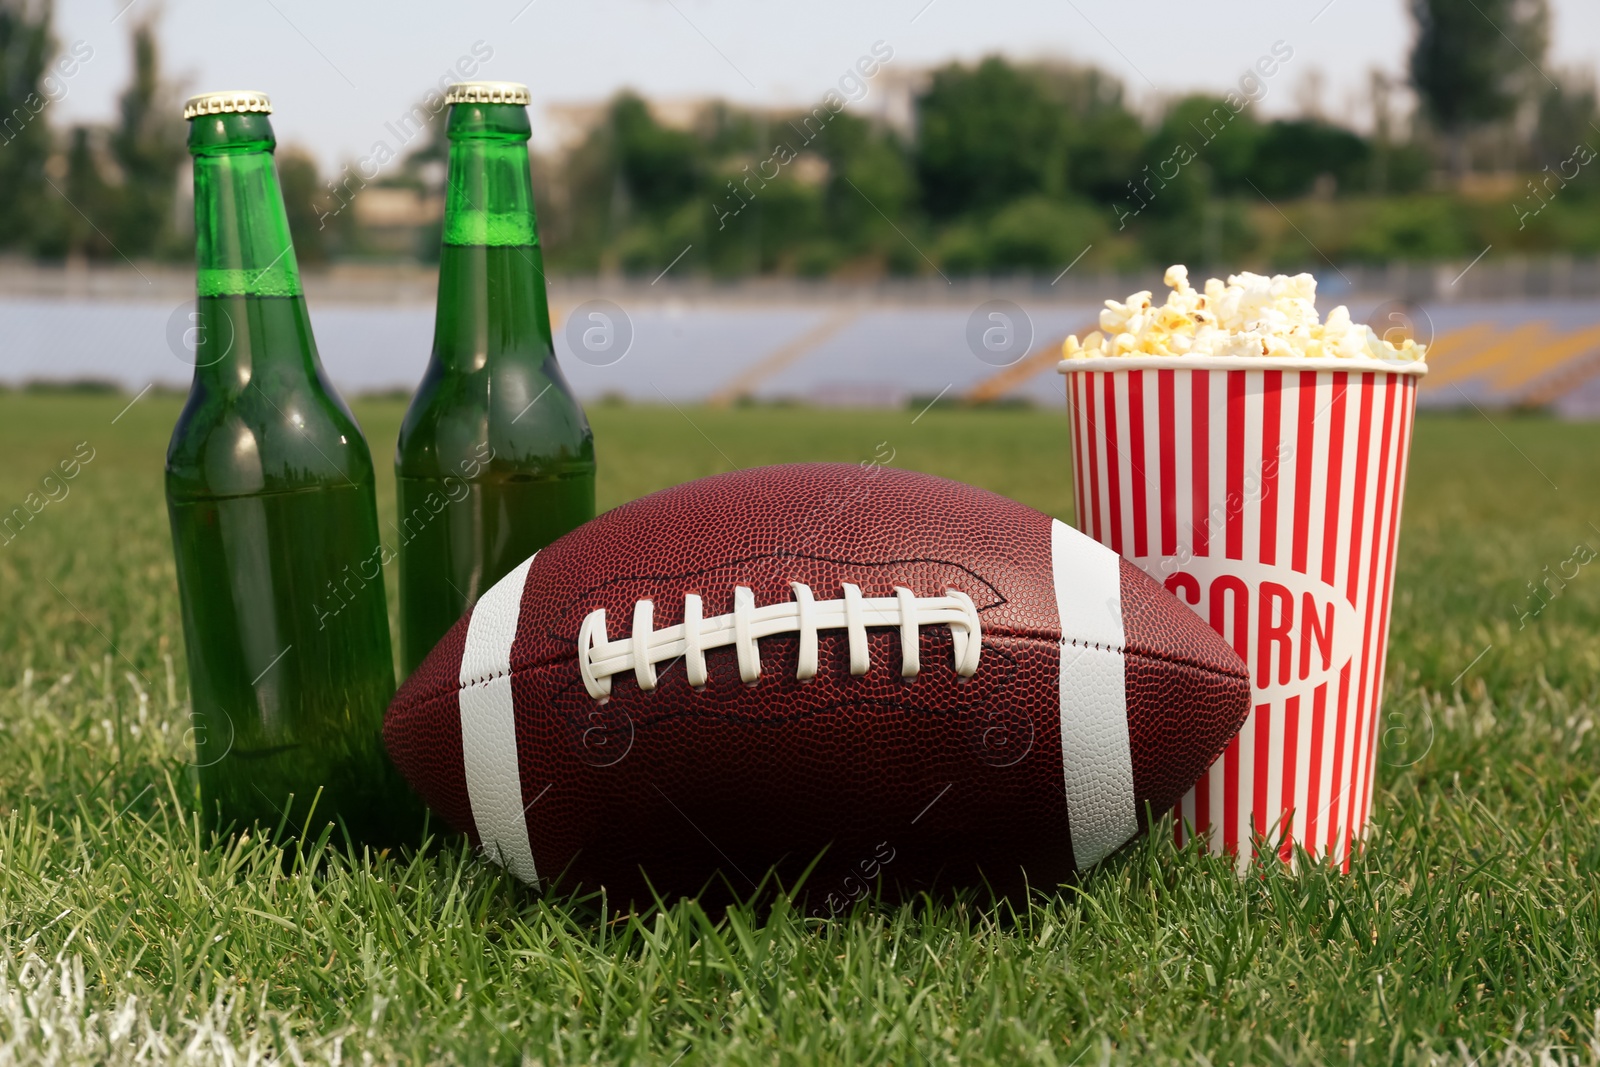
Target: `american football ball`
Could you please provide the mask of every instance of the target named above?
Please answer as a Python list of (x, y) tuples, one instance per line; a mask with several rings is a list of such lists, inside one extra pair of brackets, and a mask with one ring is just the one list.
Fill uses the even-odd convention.
[(536, 554), (487, 591), (398, 691), (383, 731), (393, 761), (439, 816), (524, 882), (607, 888), (615, 900), (698, 891), (719, 875), (733, 891), (750, 891), (773, 871), (787, 885), (804, 870), (807, 895), (835, 907), (880, 886), (891, 893), (982, 882), (1000, 891), (1059, 883), (1116, 849), (1183, 795), (1245, 721), (1250, 691), (1246, 666), (1202, 619), (1114, 552), (1050, 517), (993, 493), (935, 477), (876, 466), (809, 464), (734, 471), (658, 492), (604, 514)]

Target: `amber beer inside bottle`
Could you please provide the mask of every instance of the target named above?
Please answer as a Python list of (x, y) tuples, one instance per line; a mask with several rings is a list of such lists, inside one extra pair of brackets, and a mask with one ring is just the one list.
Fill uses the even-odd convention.
[(447, 131), (450, 145), (434, 342), (430, 363), (402, 425), (396, 456), (399, 514), (402, 671), (408, 675), (477, 598), (530, 555), (594, 515), (593, 434), (556, 361), (551, 335), (542, 254), (538, 243), (528, 153), (527, 90), (510, 82), (452, 85)]
[(264, 828), (314, 836), (331, 820), (359, 842), (383, 845), (417, 837), (422, 807), (386, 758), (381, 742), (382, 717), (394, 685), (371, 457), (360, 428), (323, 373), (314, 342), (272, 155), (275, 145), (265, 96), (232, 92), (193, 98), (186, 109), (193, 162), (197, 245), (197, 302), (190, 332), (196, 343), (192, 388), (170, 441), (165, 475), (190, 676), (196, 765), (202, 806), (218, 829)]

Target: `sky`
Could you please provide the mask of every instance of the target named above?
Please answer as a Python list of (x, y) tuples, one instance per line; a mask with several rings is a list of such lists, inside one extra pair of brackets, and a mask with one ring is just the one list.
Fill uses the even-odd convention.
[[(821, 0), (780, 4), (767, 0), (453, 0), (449, 3), (363, 0), (57, 0), (56, 31), (63, 47), (93, 52), (66, 82), (66, 95), (52, 104), (56, 124), (110, 120), (129, 71), (128, 28), (139, 18), (156, 18), (166, 73), (186, 90), (255, 89), (270, 93), (279, 143), (303, 145), (327, 166), (369, 155), (377, 141), (395, 141), (387, 126), (460, 61), (480, 59), (476, 77), (525, 82), (531, 89), (537, 143), (553, 145), (557, 129), (542, 112), (546, 104), (600, 101), (624, 86), (658, 98), (716, 97), (757, 105), (814, 104), (876, 46), (896, 73), (998, 52), (1017, 59), (1056, 57), (1098, 65), (1122, 77), (1138, 104), (1193, 90), (1225, 91), (1261, 58), (1288, 50), (1258, 105), (1265, 115), (1294, 112), (1320, 81), (1320, 106), (1329, 117), (1361, 127), (1368, 119), (1366, 87), (1373, 67), (1401, 77), (1411, 34), (1403, 0), (1233, 0), (1209, 4), (1163, 0)], [(1554, 25), (1547, 69), (1600, 66), (1600, 5), (1593, 0), (1550, 0)]]

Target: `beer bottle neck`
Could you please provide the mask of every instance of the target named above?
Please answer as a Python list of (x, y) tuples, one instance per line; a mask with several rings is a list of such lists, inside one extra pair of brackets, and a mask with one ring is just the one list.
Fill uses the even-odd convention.
[(538, 242), (527, 144), (529, 125), (525, 109), (516, 105), (464, 103), (453, 105), (447, 129), (450, 144), (433, 356), (445, 370), (468, 372), (484, 369), (490, 362), (513, 360), (538, 366), (553, 356), (542, 255)]
[(211, 395), (238, 396), (253, 383), (278, 393), (306, 386), (321, 395), (320, 368), (274, 161), (275, 138), (265, 113), (250, 112), (209, 115), (190, 120), (189, 149), (193, 159), (197, 260), (197, 306), (188, 331), (195, 341), (195, 389)]
[(238, 296), (299, 297), (303, 292), (272, 152), (276, 144), (268, 118), (262, 112), (216, 114), (190, 120), (189, 149), (194, 158), (194, 192), (197, 247), (197, 290), (200, 297)]

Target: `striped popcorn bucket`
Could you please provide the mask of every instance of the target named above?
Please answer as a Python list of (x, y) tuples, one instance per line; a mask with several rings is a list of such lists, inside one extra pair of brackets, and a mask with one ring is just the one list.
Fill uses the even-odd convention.
[(1252, 671), (1253, 709), (1239, 735), (1176, 808), (1179, 842), (1190, 831), (1248, 864), (1255, 839), (1292, 861), (1296, 844), (1347, 869), (1351, 851), (1363, 838), (1371, 804), (1394, 562), (1417, 381), (1427, 368), (1421, 364), (1338, 358), (1115, 357), (1062, 362), (1070, 413), (1078, 527), (1138, 565), (1201, 615), (1233, 645)]

